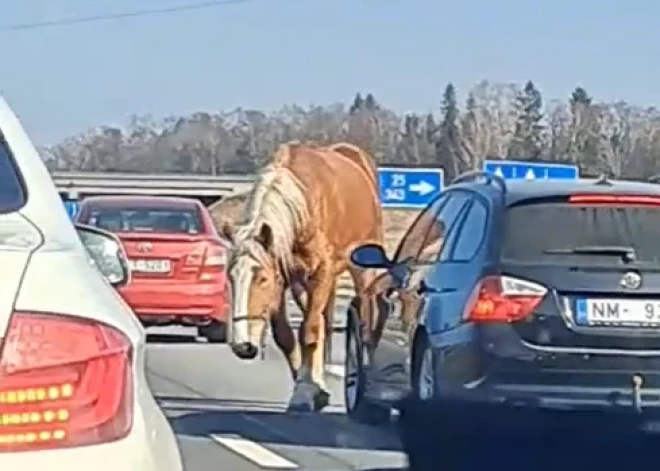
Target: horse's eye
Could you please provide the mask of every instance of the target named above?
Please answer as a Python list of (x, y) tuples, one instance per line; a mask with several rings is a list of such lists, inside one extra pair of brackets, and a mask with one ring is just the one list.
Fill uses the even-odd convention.
[(267, 282), (267, 278), (265, 276), (261, 275), (257, 275), (256, 280), (258, 284), (262, 285), (266, 283)]

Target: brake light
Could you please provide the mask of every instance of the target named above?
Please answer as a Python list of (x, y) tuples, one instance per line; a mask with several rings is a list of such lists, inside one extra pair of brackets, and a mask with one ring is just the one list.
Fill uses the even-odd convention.
[(200, 272), (199, 278), (202, 280), (208, 280), (215, 279), (216, 275), (224, 270), (227, 261), (226, 256), (226, 249), (221, 245), (210, 242), (199, 246), (185, 258), (185, 265), (188, 271)]
[(569, 197), (569, 203), (576, 204), (580, 204), (623, 205), (654, 206), (660, 206), (660, 197), (656, 196), (640, 195), (616, 195), (594, 194), (578, 194)]
[(91, 445), (114, 441), (125, 437), (131, 429), (133, 417), (131, 363), (131, 343), (125, 335), (112, 327), (88, 320), (47, 313), (14, 312), (0, 351), (0, 452), (30, 451)]
[(227, 260), (226, 251), (223, 246), (215, 245), (208, 248), (204, 262), (204, 266), (207, 267), (223, 268), (226, 264)]
[(515, 322), (523, 319), (532, 314), (548, 291), (545, 287), (536, 283), (507, 276), (493, 276), (484, 278), (474, 289), (466, 313), (466, 320), (473, 322), (491, 322), (500, 323)]

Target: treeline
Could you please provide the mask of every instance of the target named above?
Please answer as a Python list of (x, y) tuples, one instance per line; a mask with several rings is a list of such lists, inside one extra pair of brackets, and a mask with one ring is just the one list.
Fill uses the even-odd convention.
[(480, 168), (484, 158), (500, 158), (577, 163), (585, 175), (607, 174), (616, 177), (641, 178), (660, 173), (660, 110), (629, 105), (625, 102), (605, 103), (594, 100), (585, 88), (578, 87), (563, 101), (544, 102), (541, 93), (531, 81), (524, 84), (495, 84), (484, 81), (469, 90), (466, 102), (459, 105), (455, 88), (450, 82), (436, 105), (430, 102), (428, 114), (397, 114), (371, 94), (357, 94), (351, 103), (326, 106), (286, 106), (276, 112), (243, 109), (215, 112), (199, 112), (189, 116), (157, 120), (147, 116), (133, 116), (126, 128), (98, 127), (42, 150), (49, 168), (63, 170), (148, 172), (215, 174), (255, 172), (268, 158), (280, 143), (291, 140), (311, 141), (325, 143), (347, 140), (369, 150), (381, 164), (442, 166), (450, 177), (466, 170)]

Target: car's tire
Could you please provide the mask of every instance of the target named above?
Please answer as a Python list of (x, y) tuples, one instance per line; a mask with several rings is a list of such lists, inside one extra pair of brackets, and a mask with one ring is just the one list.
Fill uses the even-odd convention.
[(380, 425), (390, 422), (390, 409), (382, 405), (372, 403), (365, 395), (366, 380), (365, 369), (365, 350), (362, 339), (361, 328), (358, 318), (353, 309), (349, 307), (345, 337), (345, 353), (344, 398), (348, 417), (356, 422), (372, 425)]
[(203, 326), (198, 327), (198, 333), (200, 337), (206, 338), (209, 343), (226, 343), (227, 339), (227, 327), (226, 323), (214, 320), (210, 324)]
[(412, 359), (411, 380), (413, 393), (416, 398), (422, 400), (431, 400), (436, 396), (437, 388), (437, 377), (435, 365), (435, 360), (433, 351), (430, 347), (426, 333), (421, 329), (415, 337)]

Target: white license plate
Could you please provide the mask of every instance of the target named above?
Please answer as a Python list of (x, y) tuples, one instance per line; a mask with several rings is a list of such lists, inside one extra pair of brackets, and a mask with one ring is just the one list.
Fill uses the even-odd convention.
[(142, 272), (149, 273), (166, 273), (170, 272), (171, 268), (171, 264), (170, 260), (136, 260), (134, 259), (129, 261), (129, 265), (132, 271)]
[(660, 326), (660, 301), (656, 300), (632, 300), (610, 299), (577, 299), (576, 304), (575, 315), (577, 325), (610, 326)]

